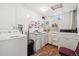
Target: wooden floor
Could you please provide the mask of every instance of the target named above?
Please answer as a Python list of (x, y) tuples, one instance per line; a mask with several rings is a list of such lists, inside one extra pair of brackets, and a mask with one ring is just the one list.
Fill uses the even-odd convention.
[(47, 44), (35, 53), (31, 56), (60, 56), (59, 52), (58, 51), (58, 47), (54, 46), (50, 44)]

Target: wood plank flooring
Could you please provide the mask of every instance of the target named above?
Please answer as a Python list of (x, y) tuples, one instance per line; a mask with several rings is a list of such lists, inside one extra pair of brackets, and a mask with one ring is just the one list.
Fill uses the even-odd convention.
[(56, 46), (54, 46), (50, 44), (46, 44), (45, 46), (40, 49), (35, 53), (31, 56), (60, 56), (59, 52), (58, 51), (58, 47)]

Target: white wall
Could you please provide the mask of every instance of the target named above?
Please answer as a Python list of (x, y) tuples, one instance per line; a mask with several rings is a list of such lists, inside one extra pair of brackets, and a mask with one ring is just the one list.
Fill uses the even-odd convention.
[[(24, 31), (27, 31), (28, 23), (32, 20), (41, 20), (41, 15), (34, 11), (25, 4), (13, 4), (15, 3), (11, 4), (13, 3), (10, 4), (6, 3), (2, 4), (4, 3), (0, 4), (0, 30), (3, 29), (10, 29), (14, 26), (17, 26), (17, 24), (23, 24), (24, 27)], [(64, 18), (62, 20), (58, 21), (60, 25), (60, 28), (63, 29), (71, 29), (72, 25), (72, 15), (68, 14), (69, 15), (61, 16)], [(63, 6), (63, 9), (54, 11), (54, 15), (60, 14), (60, 13), (75, 9), (76, 8), (76, 4), (72, 4), (68, 3), (67, 4), (63, 4), (64, 8)], [(27, 15), (31, 15), (30, 16), (28, 19)], [(51, 20), (51, 18), (48, 19)]]
[[(37, 13), (32, 10), (27, 6), (23, 4), (19, 5), (17, 7), (17, 24), (23, 24), (24, 26), (24, 31), (27, 31), (28, 25), (30, 22), (34, 20), (34, 21), (41, 20), (42, 19), (41, 15)], [(29, 18), (28, 16), (29, 14)], [(34, 30), (34, 29), (33, 28), (33, 30)]]
[(15, 15), (16, 17), (15, 12), (15, 6), (16, 8), (15, 4), (10, 4), (4, 3), (6, 4), (0, 3), (0, 30), (3, 29), (7, 28), (6, 29), (10, 28), (10, 26), (14, 26), (15, 24)]
[[(12, 4), (6, 3), (7, 4), (3, 3), (1, 4), (0, 5), (0, 30), (3, 29), (10, 29), (14, 26), (15, 27), (17, 27), (17, 24), (22, 24), (24, 27), (24, 31), (28, 31), (27, 30), (28, 25), (31, 20), (41, 20), (41, 15), (40, 15), (34, 11), (24, 4), (20, 4), (10, 3)], [(30, 17), (27, 17), (27, 15), (30, 15)]]

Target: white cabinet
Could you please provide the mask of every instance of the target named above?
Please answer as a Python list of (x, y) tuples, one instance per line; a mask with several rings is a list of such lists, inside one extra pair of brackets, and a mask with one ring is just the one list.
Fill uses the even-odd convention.
[(54, 38), (51, 40), (53, 45), (58, 46), (58, 44), (59, 42), (57, 38)]
[(77, 34), (64, 33), (60, 34), (62, 33), (57, 34), (59, 33), (55, 34), (51, 34), (53, 35), (49, 36), (50, 38), (49, 39), (49, 43), (56, 46), (61, 47), (65, 47), (71, 49), (75, 51), (76, 47), (78, 43), (78, 40), (77, 40), (79, 37), (78, 35), (77, 37)]
[(33, 39), (34, 41), (34, 50), (36, 51), (40, 49), (41, 47), (45, 46), (45, 44), (49, 43), (56, 46), (60, 47), (64, 47), (74, 50), (76, 49), (76, 46), (79, 40), (77, 40), (79, 37), (77, 34), (73, 34), (65, 33), (54, 33), (50, 34), (43, 33), (39, 34), (31, 34), (30, 39)]
[(42, 35), (42, 47), (46, 45), (45, 44), (49, 43), (48, 42), (48, 35), (44, 33)]
[(48, 43), (52, 44), (52, 39), (53, 39), (51, 35), (48, 35)]
[(34, 50), (37, 51), (41, 48), (41, 40), (37, 39), (35, 42), (35, 43), (34, 47), (35, 45)]
[(48, 44), (49, 42), (50, 44), (58, 46), (59, 42), (59, 35), (57, 34), (49, 34)]
[(39, 50), (42, 46), (42, 35), (40, 34), (36, 34), (35, 37), (35, 46), (34, 44), (35, 48), (35, 51)]
[(41, 44), (42, 42), (42, 48), (45, 44), (46, 43), (44, 37), (45, 39), (45, 34), (42, 34), (42, 39), (40, 40), (42, 40)]
[(76, 37), (77, 35), (70, 33), (72, 34), (69, 34), (65, 33), (64, 35), (64, 33), (60, 35), (62, 36), (59, 41), (61, 43), (57, 46), (60, 46), (68, 48), (73, 50), (74, 52), (76, 48), (76, 47), (78, 43), (78, 39), (77, 41), (78, 37)]
[[(30, 39), (33, 39), (34, 41), (34, 50), (37, 51), (42, 47), (46, 45), (45, 44), (49, 43), (56, 46), (61, 47), (59, 46), (65, 47), (70, 49), (75, 50), (76, 46), (78, 42), (78, 41), (75, 40), (79, 37), (76, 37), (76, 34), (74, 37), (74, 34), (60, 33), (53, 34), (55, 33), (51, 34), (42, 33), (40, 34), (30, 34)], [(73, 45), (73, 43), (74, 43), (74, 44)]]
[(45, 33), (37, 33), (39, 34), (30, 33), (29, 38), (34, 40), (34, 51), (36, 51), (40, 49), (41, 47), (45, 46), (46, 43), (47, 45), (48, 41), (48, 35)]
[(34, 40), (34, 51), (35, 51), (39, 50), (42, 46), (42, 34), (37, 33), (39, 34), (30, 33), (29, 38), (33, 40)]

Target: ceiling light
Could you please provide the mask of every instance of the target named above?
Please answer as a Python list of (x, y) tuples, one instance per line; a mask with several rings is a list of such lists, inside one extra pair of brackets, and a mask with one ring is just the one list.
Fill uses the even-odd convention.
[(63, 7), (61, 3), (56, 5), (55, 5), (50, 8), (53, 10), (55, 10)]
[(26, 15), (27, 18), (31, 17), (29, 16), (31, 15)]
[(43, 7), (39, 9), (44, 12), (48, 11), (48, 8), (47, 7)]

